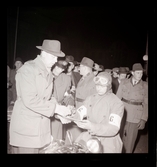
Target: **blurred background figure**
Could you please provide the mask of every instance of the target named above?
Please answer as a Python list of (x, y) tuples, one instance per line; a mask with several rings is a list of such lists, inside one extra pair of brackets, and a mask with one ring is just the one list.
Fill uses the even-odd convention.
[(95, 76), (100, 72), (104, 70), (104, 69), (103, 65), (99, 65), (96, 63), (94, 63), (93, 70), (93, 72)]
[(15, 102), (17, 97), (16, 86), (16, 81), (15, 77), (18, 69), (19, 69), (23, 66), (24, 62), (20, 57), (17, 57), (14, 62), (14, 66), (12, 70), (11, 68), (10, 74), (10, 77), (9, 78), (12, 85), (10, 90), (12, 91), (13, 97), (12, 103), (14, 103)]
[[(118, 88), (121, 81), (121, 80), (126, 79), (127, 74), (128, 72), (125, 67), (118, 67), (120, 68), (116, 71), (118, 72), (113, 72), (116, 73), (116, 78), (114, 77), (111, 78), (115, 78), (112, 80), (112, 90), (115, 95), (116, 93)], [(115, 74), (113, 75), (115, 76)]]
[(9, 131), (10, 125), (10, 121), (12, 113), (12, 111), (11, 107), (9, 107), (11, 102), (13, 99), (12, 91), (10, 89), (12, 85), (11, 84), (10, 79), (9, 81), (10, 75), (10, 68), (7, 64), (7, 152), (8, 154), (11, 153), (11, 147), (9, 143), (10, 141)]
[(104, 72), (106, 72), (110, 74), (111, 76), (112, 74), (112, 70), (110, 69), (105, 69)]

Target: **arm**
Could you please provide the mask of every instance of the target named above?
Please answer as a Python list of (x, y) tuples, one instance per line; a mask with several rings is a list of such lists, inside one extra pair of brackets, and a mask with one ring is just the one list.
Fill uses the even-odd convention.
[(118, 89), (117, 90), (116, 96), (120, 99), (122, 99), (122, 91), (123, 83), (122, 81), (119, 85)]
[[(39, 97), (36, 87), (35, 75), (34, 74), (32, 70), (33, 69), (23, 69), (26, 71), (18, 72), (16, 76), (17, 86), (16, 84), (18, 96), (20, 96), (25, 107), (29, 109), (30, 112), (34, 112), (48, 117), (55, 115), (53, 114), (60, 111), (61, 113), (65, 108), (57, 104), (57, 102), (55, 98), (50, 99), (50, 97), (48, 94), (46, 98), (42, 97)], [(46, 90), (46, 87), (45, 88)], [(50, 93), (51, 95), (51, 92)]]
[(143, 114), (141, 118), (143, 120), (147, 121), (148, 117), (148, 85), (145, 81), (144, 86), (144, 95), (143, 108)]
[(93, 125), (92, 127), (89, 131), (92, 135), (103, 136), (113, 136), (117, 134), (120, 129), (121, 120), (123, 116), (124, 110), (124, 106), (122, 102), (117, 102), (117, 103), (115, 102), (111, 109), (111, 112), (107, 121), (107, 123), (104, 119), (101, 123)]

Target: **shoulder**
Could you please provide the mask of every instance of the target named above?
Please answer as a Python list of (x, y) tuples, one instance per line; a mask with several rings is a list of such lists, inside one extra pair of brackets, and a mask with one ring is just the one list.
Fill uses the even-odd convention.
[(118, 96), (113, 93), (110, 93), (109, 96), (110, 100), (113, 101), (114, 101), (122, 103), (122, 101), (117, 97)]
[(32, 61), (25, 62), (23, 66), (16, 72), (20, 73), (32, 73), (34, 71), (35, 67), (35, 63), (32, 59)]
[(148, 89), (148, 82), (141, 80), (142, 86), (143, 84), (144, 89)]
[(61, 73), (57, 78), (57, 80), (59, 80), (63, 82), (70, 82), (71, 81), (71, 77), (64, 73)]
[(124, 78), (121, 82), (121, 84), (126, 84), (130, 82), (130, 79), (126, 78), (125, 80)]

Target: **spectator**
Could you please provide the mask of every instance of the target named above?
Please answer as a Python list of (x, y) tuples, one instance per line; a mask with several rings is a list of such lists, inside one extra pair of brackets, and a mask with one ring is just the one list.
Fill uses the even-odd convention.
[[(85, 57), (84, 56), (80, 63), (80, 73), (82, 76), (77, 85), (76, 92), (75, 100), (76, 104), (76, 108), (80, 107), (83, 103), (83, 102), (86, 98), (88, 96), (92, 94), (96, 93), (96, 88), (93, 80), (94, 76), (92, 69), (93, 67), (94, 61), (89, 58)], [(74, 141), (82, 131), (82, 129), (81, 129), (74, 124), (75, 123), (73, 123), (67, 124), (68, 128), (67, 128), (71, 133), (73, 137)]]
[(147, 121), (148, 117), (148, 83), (142, 80), (143, 70), (144, 72), (142, 65), (139, 63), (135, 63), (134, 65), (133, 63), (131, 74), (132, 72), (132, 76), (130, 79), (122, 80), (120, 84), (118, 90), (116, 94), (123, 102), (125, 107), (126, 116), (126, 120), (123, 133), (122, 138), (124, 145), (124, 152), (127, 153), (132, 153), (134, 149), (135, 143), (138, 133), (138, 131), (144, 129), (146, 121)]
[(94, 63), (93, 72), (95, 76), (100, 72), (103, 71), (104, 67), (101, 65), (96, 64), (98, 63)]
[(110, 74), (111, 75), (112, 74), (112, 70), (110, 69), (105, 69), (104, 71)]
[(118, 72), (117, 75), (118, 73), (117, 78), (113, 79), (112, 82), (112, 90), (115, 95), (116, 93), (120, 83), (123, 79), (126, 79), (126, 76), (128, 72), (127, 71), (125, 67), (120, 67)]
[[(71, 80), (70, 76), (66, 75), (64, 72), (66, 69), (68, 64), (69, 63), (64, 60), (58, 60), (56, 64), (54, 66), (52, 70), (52, 74), (54, 75), (54, 82), (53, 95), (56, 99), (59, 104), (62, 104), (62, 102), (64, 98), (65, 93), (70, 90), (71, 84)], [(53, 137), (54, 141), (56, 139), (63, 139), (63, 126), (59, 119), (54, 118), (56, 117), (51, 117), (51, 133)]]
[(19, 57), (17, 57), (14, 62), (14, 66), (12, 70), (11, 68), (10, 75), (10, 77), (9, 77), (11, 84), (12, 85), (10, 90), (12, 91), (13, 98), (12, 102), (14, 105), (14, 101), (15, 102), (17, 97), (16, 86), (16, 81), (15, 77), (18, 70), (22, 67), (24, 63), (22, 59)]

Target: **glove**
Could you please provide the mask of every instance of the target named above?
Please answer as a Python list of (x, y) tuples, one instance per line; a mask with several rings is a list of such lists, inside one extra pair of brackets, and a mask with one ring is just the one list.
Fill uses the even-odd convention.
[(144, 129), (146, 121), (141, 119), (137, 126), (138, 129), (140, 130)]
[(68, 107), (61, 105), (56, 104), (56, 106), (55, 113), (63, 116), (71, 115), (71, 111)]

